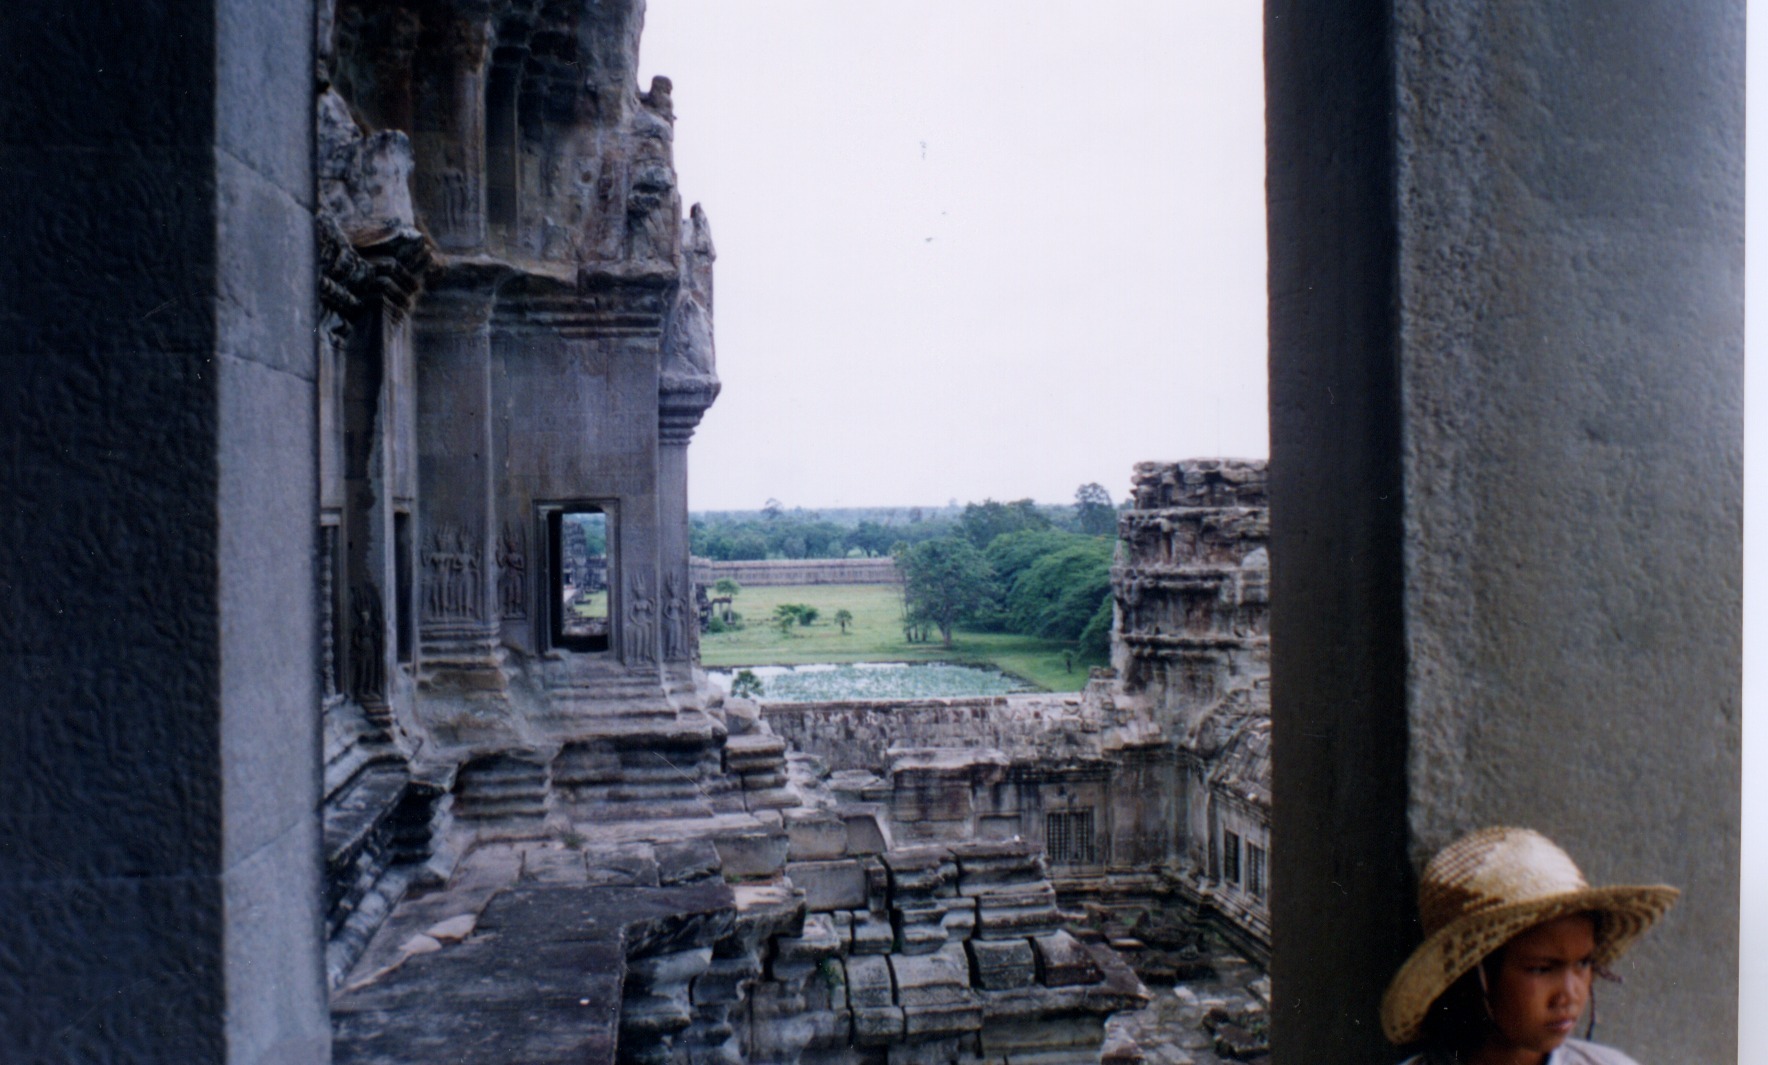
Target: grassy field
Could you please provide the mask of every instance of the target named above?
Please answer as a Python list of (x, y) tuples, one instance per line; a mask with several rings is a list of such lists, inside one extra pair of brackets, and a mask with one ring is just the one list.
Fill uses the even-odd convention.
[[(1065, 643), (1012, 634), (955, 632), (953, 647), (947, 649), (935, 637), (932, 643), (908, 643), (902, 634), (900, 593), (896, 587), (884, 585), (813, 585), (805, 586), (743, 588), (732, 605), (747, 622), (743, 630), (701, 636), (701, 661), (708, 667), (872, 661), (943, 661), (993, 666), (1051, 691), (1076, 691), (1084, 684), (1088, 666), (1106, 664), (1074, 655), (1072, 673), (1064, 668)], [(813, 626), (796, 626), (787, 637), (771, 622), (776, 605), (800, 602), (817, 608), (819, 615)], [(832, 618), (842, 608), (855, 615), (845, 635)]]

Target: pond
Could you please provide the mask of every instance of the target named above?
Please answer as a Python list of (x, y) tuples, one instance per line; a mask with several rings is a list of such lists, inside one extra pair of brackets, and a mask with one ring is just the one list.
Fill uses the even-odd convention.
[[(1021, 679), (990, 668), (940, 663), (869, 662), (848, 664), (820, 664), (747, 667), (763, 685), (758, 699), (768, 702), (804, 702), (875, 699), (940, 698), (986, 696), (1038, 690)], [(736, 669), (708, 670), (708, 677), (728, 694)]]

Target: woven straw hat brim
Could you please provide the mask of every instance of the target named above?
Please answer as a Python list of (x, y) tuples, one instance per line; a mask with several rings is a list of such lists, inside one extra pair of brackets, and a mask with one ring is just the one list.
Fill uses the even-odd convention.
[(1513, 937), (1537, 924), (1575, 913), (1596, 912), (1603, 914), (1594, 961), (1603, 966), (1618, 958), (1669, 909), (1681, 892), (1674, 888), (1660, 885), (1590, 888), (1526, 900), (1462, 916), (1428, 937), (1400, 968), (1383, 997), (1380, 1013), (1384, 1032), (1391, 1042), (1403, 1046), (1420, 1038), (1425, 1019), (1434, 1002), (1466, 972)]

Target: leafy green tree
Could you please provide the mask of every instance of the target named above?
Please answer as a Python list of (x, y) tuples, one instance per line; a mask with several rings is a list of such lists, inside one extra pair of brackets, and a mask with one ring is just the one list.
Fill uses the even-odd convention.
[(714, 590), (719, 596), (734, 598), (740, 593), (741, 589), (739, 582), (732, 578), (724, 577), (716, 580), (714, 584)]
[(997, 536), (1022, 530), (1047, 528), (1051, 525), (1048, 517), (1040, 511), (1033, 500), (1027, 499), (1001, 503), (987, 498), (981, 503), (966, 504), (959, 518), (959, 525), (964, 536), (978, 549), (985, 549)]
[(763, 694), (764, 688), (763, 683), (751, 669), (742, 669), (733, 676), (730, 691), (731, 696), (739, 698), (756, 698)]
[(847, 533), (845, 539), (850, 546), (857, 548), (867, 557), (876, 557), (886, 555), (898, 537), (892, 529), (875, 521), (861, 521), (855, 529)]
[(1096, 612), (1081, 632), (1078, 641), (1078, 648), (1082, 655), (1103, 657), (1110, 653), (1110, 639), (1114, 624), (1113, 599), (1108, 593), (1100, 603)]
[(846, 635), (849, 625), (853, 622), (854, 617), (850, 610), (843, 608), (837, 610), (833, 616), (833, 619), (840, 628), (842, 635)]
[(956, 536), (927, 541), (905, 548), (896, 555), (897, 566), (902, 577), (906, 613), (911, 622), (919, 619), (938, 628), (945, 646), (951, 647), (954, 625), (988, 599), (991, 589), (991, 571), (985, 558), (969, 540)]
[(1076, 491), (1074, 505), (1076, 526), (1081, 533), (1087, 535), (1113, 535), (1116, 528), (1116, 511), (1109, 492), (1100, 484), (1094, 482), (1081, 485)]
[(1090, 537), (1036, 560), (1020, 575), (1007, 599), (1007, 624), (1015, 632), (1068, 641), (1078, 640), (1110, 594), (1110, 566), (1114, 544), (1106, 539)]

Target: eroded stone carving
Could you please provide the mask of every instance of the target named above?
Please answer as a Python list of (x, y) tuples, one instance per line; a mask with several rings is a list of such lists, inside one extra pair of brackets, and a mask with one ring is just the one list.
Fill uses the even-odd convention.
[(665, 580), (661, 605), (662, 616), (663, 652), (665, 660), (678, 661), (687, 657), (690, 651), (690, 630), (694, 627), (692, 609), (685, 593), (686, 582), (672, 571)]
[(385, 619), (381, 597), (377, 589), (372, 584), (359, 584), (350, 591), (352, 625), (350, 650), (351, 694), (363, 703), (378, 703), (384, 700), (386, 684), (385, 665)]
[(657, 602), (649, 593), (649, 586), (643, 575), (635, 572), (628, 578), (627, 587), (625, 621), (622, 630), (623, 659), (629, 663), (655, 663), (657, 654)]
[(522, 524), (506, 522), (503, 527), (497, 559), (500, 572), (498, 581), (501, 617), (508, 619), (521, 619), (527, 617), (527, 555), (525, 530)]
[(477, 535), (458, 525), (443, 525), (432, 534), (425, 557), (425, 618), (432, 620), (482, 620), (484, 616), (484, 589), (480, 580), (481, 566)]

